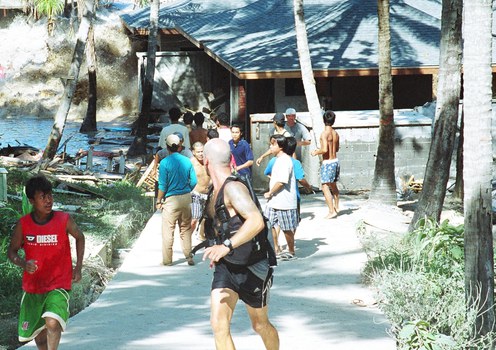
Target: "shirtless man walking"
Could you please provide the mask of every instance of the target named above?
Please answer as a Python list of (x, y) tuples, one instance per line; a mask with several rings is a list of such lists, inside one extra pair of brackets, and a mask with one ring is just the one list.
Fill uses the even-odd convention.
[(322, 190), (329, 209), (329, 213), (325, 218), (329, 219), (336, 218), (339, 212), (339, 191), (336, 183), (339, 177), (340, 168), (339, 161), (337, 157), (337, 153), (339, 150), (339, 135), (332, 127), (335, 121), (335, 112), (328, 110), (324, 113), (323, 117), (325, 128), (320, 137), (320, 141), (321, 147), (311, 152), (311, 156), (321, 155), (323, 156), (323, 160), (321, 168), (321, 176)]
[[(204, 206), (208, 196), (209, 186), (211, 181), (204, 165), (204, 158), (203, 153), (204, 145), (200, 142), (195, 142), (192, 149), (193, 157), (190, 158), (197, 177), (197, 184), (191, 193), (192, 197), (192, 220), (191, 225), (193, 231), (196, 227), (202, 215)], [(205, 240), (203, 222), (199, 230), (199, 236), (201, 240)]]

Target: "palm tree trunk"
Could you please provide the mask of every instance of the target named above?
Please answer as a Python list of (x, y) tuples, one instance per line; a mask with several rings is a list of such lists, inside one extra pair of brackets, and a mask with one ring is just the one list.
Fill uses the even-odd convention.
[(61, 140), (67, 117), (69, 111), (76, 87), (81, 65), (84, 55), (84, 51), (89, 31), (91, 18), (93, 18), (94, 0), (86, 0), (82, 20), (78, 30), (76, 44), (64, 91), (61, 102), (54, 119), (54, 124), (48, 139), (47, 145), (44, 151), (42, 159), (43, 163), (48, 164), (47, 160), (51, 160), (55, 157), (60, 140)]
[(378, 33), (379, 73), (379, 106), (380, 114), (379, 139), (373, 181), (369, 201), (396, 206), (395, 162), (394, 141), (395, 132), (393, 102), (393, 92), (391, 66), (390, 32), (389, 13), (389, 0), (378, 0)]
[(315, 81), (312, 66), (308, 43), (307, 34), (304, 16), (304, 11), (303, 0), (294, 0), (294, 6), (295, 28), (300, 66), (307, 104), (312, 120), (312, 128), (317, 149), (319, 145), (320, 136), (324, 129), (324, 127), (319, 99), (317, 94)]
[(458, 117), (461, 85), (461, 62), (462, 40), (461, 36), (462, 14), (462, 0), (443, 0), (442, 9), (439, 77), (436, 110), (434, 125), (434, 131), (431, 142), (430, 151), (423, 183), (423, 187), (409, 230), (414, 230), (420, 220), (428, 216), (439, 222), (446, 193), (446, 187), (448, 182), (453, 150), (455, 141)]
[(146, 149), (148, 126), (149, 114), (151, 110), (153, 95), (153, 89), (155, 70), (156, 53), (158, 37), (158, 17), (160, 6), (160, 0), (152, 0), (150, 7), (150, 26), (148, 39), (147, 62), (142, 97), (141, 109), (136, 126), (136, 136), (128, 151), (128, 155), (141, 155), (146, 154)]
[(88, 102), (86, 115), (84, 120), (79, 131), (82, 132), (89, 132), (97, 130), (96, 114), (97, 106), (97, 81), (96, 60), (96, 56), (94, 34), (94, 28), (92, 24), (89, 32), (88, 39), (86, 49), (86, 55), (88, 70)]
[(486, 0), (464, 0), (464, 18), (463, 35), (464, 39), (463, 54), (464, 80), (464, 142), (463, 169), (464, 182), (465, 270), (465, 290), (468, 307), (475, 307), (478, 311), (476, 322), (475, 336), (482, 336), (494, 331), (495, 314), (494, 309), (494, 268), (493, 253), (491, 183), (492, 177), (492, 149), (491, 128), (492, 106), (492, 72), (491, 68), (492, 54), (492, 1)]

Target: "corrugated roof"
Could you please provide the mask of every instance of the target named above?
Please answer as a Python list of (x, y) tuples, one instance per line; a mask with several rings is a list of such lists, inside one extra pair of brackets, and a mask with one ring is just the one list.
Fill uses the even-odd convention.
[[(161, 10), (160, 21), (161, 28), (176, 28), (191, 40), (225, 65), (230, 67), (238, 75), (253, 72), (278, 72), (299, 71), (299, 65), (294, 27), (293, 0), (266, 0), (244, 1), (244, 7), (242, 1), (183, 0)], [(377, 69), (377, 2), (372, 0), (304, 0), (307, 33), (312, 61), (313, 71), (328, 70)], [(391, 33), (392, 66), (398, 68), (436, 67), (439, 62), (439, 51), (441, 0), (392, 0), (390, 13)], [(129, 28), (146, 28), (148, 24), (149, 9), (144, 9), (123, 17)]]

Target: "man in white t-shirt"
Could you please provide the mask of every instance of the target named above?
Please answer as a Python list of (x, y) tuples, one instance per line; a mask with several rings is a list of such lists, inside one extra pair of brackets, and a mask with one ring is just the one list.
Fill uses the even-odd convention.
[(272, 154), (277, 157), (272, 169), (269, 185), (269, 191), (263, 195), (267, 200), (267, 205), (265, 209), (265, 215), (269, 220), (272, 227), (277, 226), (284, 232), (287, 244), (288, 251), (279, 255), (282, 260), (292, 260), (296, 258), (295, 253), (295, 242), (294, 238), (296, 229), (298, 225), (296, 181), (293, 172), (293, 163), (290, 156), (283, 151), (287, 146), (287, 138), (281, 135), (276, 134), (271, 136), (270, 143), (270, 149)]
[(181, 111), (176, 107), (172, 107), (169, 111), (169, 116), (171, 124), (163, 128), (160, 134), (158, 145), (160, 147), (163, 149), (166, 149), (166, 138), (170, 135), (176, 132), (180, 132), (183, 136), (184, 140), (182, 146), (189, 150), (191, 146), (189, 138), (189, 131), (187, 127), (181, 124), (179, 124), (179, 120), (181, 116)]

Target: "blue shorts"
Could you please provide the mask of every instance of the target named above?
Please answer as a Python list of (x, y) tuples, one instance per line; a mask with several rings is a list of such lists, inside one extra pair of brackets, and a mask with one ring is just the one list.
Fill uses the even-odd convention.
[(332, 183), (337, 182), (339, 178), (340, 168), (339, 160), (338, 159), (335, 159), (331, 160), (324, 160), (321, 167), (321, 183)]

